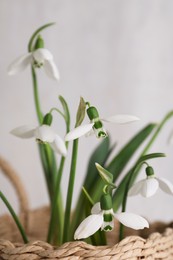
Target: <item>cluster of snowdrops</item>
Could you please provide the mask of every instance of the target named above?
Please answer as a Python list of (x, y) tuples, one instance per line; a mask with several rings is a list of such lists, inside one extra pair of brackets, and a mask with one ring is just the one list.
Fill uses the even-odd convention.
[[(32, 77), (34, 98), (38, 122), (37, 126), (24, 125), (13, 129), (11, 133), (16, 136), (22, 138), (34, 138), (37, 142), (41, 161), (49, 195), (51, 212), (50, 221), (47, 234), (47, 241), (59, 244), (75, 239), (84, 239), (90, 237), (88, 241), (97, 244), (105, 244), (106, 240), (105, 231), (110, 231), (114, 229), (114, 220), (117, 219), (121, 224), (134, 229), (139, 229), (148, 228), (149, 224), (145, 218), (133, 213), (126, 212), (127, 197), (139, 194), (145, 197), (149, 197), (155, 194), (158, 188), (169, 194), (173, 195), (173, 186), (170, 181), (163, 178), (158, 178), (155, 174), (153, 168), (149, 165), (148, 160), (166, 156), (162, 153), (153, 153), (149, 154), (148, 151), (168, 119), (173, 115), (172, 111), (167, 114), (159, 125), (153, 124), (149, 124), (138, 133), (109, 161), (109, 156), (115, 151), (110, 144), (110, 139), (104, 127), (103, 123), (114, 123), (121, 124), (134, 122), (139, 120), (136, 116), (130, 115), (114, 115), (107, 118), (100, 117), (98, 109), (82, 98), (80, 100), (76, 115), (76, 121), (73, 128), (70, 127), (70, 111), (67, 103), (63, 96), (59, 96), (61, 108), (53, 107), (47, 113), (43, 113), (41, 108), (38, 89), (37, 74), (39, 69), (43, 69), (48, 76), (55, 80), (59, 81), (59, 71), (56, 65), (52, 54), (44, 45), (44, 41), (40, 33), (53, 24), (51, 23), (43, 26), (34, 32), (28, 44), (28, 52), (18, 58), (8, 67), (8, 75), (15, 75), (30, 66)], [(100, 144), (91, 155), (86, 173), (86, 177), (75, 209), (72, 209), (72, 203), (76, 173), (78, 146), (79, 138), (85, 135), (89, 136), (94, 135), (100, 139)], [(67, 154), (69, 141), (73, 141), (71, 157), (71, 163), (67, 193), (66, 204), (63, 206), (61, 194), (61, 182), (65, 161)], [(130, 168), (118, 187), (116, 185), (117, 180), (136, 151), (148, 137), (150, 138), (145, 148), (141, 153), (134, 165)], [(66, 125), (66, 132), (64, 137), (60, 137), (56, 130), (52, 128), (54, 110), (63, 118)], [(146, 177), (135, 184), (135, 180), (139, 173), (143, 165), (146, 165)], [(17, 223), (22, 231), (22, 235), (27, 243), (27, 235), (23, 229), (21, 223)], [(88, 124), (83, 124), (84, 117), (88, 117)], [(120, 239), (123, 239), (123, 229), (120, 229)], [(120, 207), (123, 211), (116, 213)]]

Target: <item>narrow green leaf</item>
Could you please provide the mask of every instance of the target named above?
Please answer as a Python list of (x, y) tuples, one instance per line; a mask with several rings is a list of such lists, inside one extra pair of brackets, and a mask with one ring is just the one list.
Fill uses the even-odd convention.
[(105, 138), (104, 138), (102, 142), (99, 145), (94, 151), (91, 155), (89, 159), (88, 164), (85, 180), (83, 186), (87, 188), (88, 192), (90, 190), (92, 185), (94, 184), (97, 179), (100, 179), (98, 172), (95, 166), (95, 164), (96, 162), (100, 164), (100, 165), (104, 165), (109, 155), (112, 150), (110, 147), (110, 141), (109, 137)]
[(24, 229), (19, 219), (11, 205), (3, 193), (0, 190), (0, 197), (8, 209), (12, 217), (15, 222), (20, 233), (23, 239), (24, 243), (28, 243), (29, 241), (27, 237)]
[(126, 165), (131, 158), (139, 147), (146, 139), (151, 133), (156, 126), (156, 124), (149, 124), (132, 138), (120, 151), (113, 159), (106, 168), (112, 173), (114, 177), (114, 181), (116, 181), (119, 176)]

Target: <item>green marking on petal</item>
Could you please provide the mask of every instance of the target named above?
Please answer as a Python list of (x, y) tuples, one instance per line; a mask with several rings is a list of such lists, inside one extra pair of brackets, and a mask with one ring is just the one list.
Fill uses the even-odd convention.
[(98, 136), (99, 138), (103, 138), (107, 137), (107, 133), (103, 131), (99, 131)]
[(96, 120), (96, 122), (94, 119), (94, 126), (92, 126), (96, 129), (102, 129), (103, 125), (101, 121), (100, 120)]
[(108, 225), (104, 227), (104, 231), (109, 232), (107, 231), (112, 231), (113, 230), (112, 226)]
[(104, 213), (103, 218), (104, 218), (104, 222), (111, 222), (113, 219), (112, 214), (108, 213), (109, 214)]

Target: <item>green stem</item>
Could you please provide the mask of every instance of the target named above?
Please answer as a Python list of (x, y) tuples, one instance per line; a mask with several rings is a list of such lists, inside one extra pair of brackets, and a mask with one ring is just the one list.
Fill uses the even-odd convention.
[(60, 190), (60, 185), (62, 177), (63, 169), (64, 167), (65, 157), (62, 157), (60, 164), (60, 165), (57, 178), (56, 181), (55, 187), (55, 191), (52, 203), (51, 214), (49, 225), (48, 235), (47, 237), (47, 241), (49, 244), (52, 240), (53, 233), (56, 221), (57, 223), (58, 221), (58, 236), (57, 243), (60, 244), (61, 244), (62, 240), (63, 226), (64, 225), (63, 220), (63, 211), (59, 212), (57, 219), (56, 220), (57, 205), (57, 201), (59, 196)]
[(43, 118), (42, 112), (41, 112), (39, 99), (38, 90), (37, 79), (35, 71), (35, 70), (32, 66), (32, 78), (33, 82), (34, 94), (35, 105), (38, 119), (39, 123), (42, 124)]
[(0, 196), (2, 200), (8, 209), (12, 216), (20, 232), (23, 239), (24, 243), (28, 243), (29, 242), (24, 230), (21, 223), (20, 223), (19, 219), (14, 211), (12, 207), (2, 192), (0, 190)]
[(51, 113), (54, 111), (58, 112), (64, 119), (66, 122), (66, 118), (64, 114), (65, 113), (63, 113), (58, 109), (54, 107), (52, 108), (50, 108), (52, 109), (48, 112)]
[[(129, 180), (128, 180), (125, 188), (123, 200), (122, 205), (122, 212), (125, 212), (126, 210), (127, 200), (129, 188), (131, 184), (131, 182), (133, 175), (136, 170), (136, 168), (141, 167), (138, 165), (136, 165), (134, 169), (134, 171), (132, 171), (132, 172), (129, 176)], [(121, 241), (124, 237), (124, 226), (121, 222), (120, 224), (119, 235), (119, 241)], [(142, 163), (139, 164), (142, 165)]]
[[(43, 149), (43, 153), (40, 153), (41, 157), (42, 165), (44, 165), (46, 164), (46, 167), (44, 166), (44, 172), (48, 189), (49, 193), (50, 200), (52, 200), (52, 198), (54, 190), (54, 181), (56, 174), (56, 167), (52, 166), (53, 160), (54, 160), (53, 155), (51, 148), (46, 145)], [(34, 98), (36, 111), (39, 124), (42, 124), (43, 120), (43, 115), (41, 111), (39, 97), (38, 89), (37, 78), (35, 70), (33, 66), (32, 67), (32, 78), (33, 82)], [(40, 149), (42, 149), (41, 147)]]
[[(53, 200), (54, 192), (54, 188), (55, 178), (56, 174), (54, 170), (55, 169), (57, 169), (52, 166), (53, 163), (52, 158), (53, 155), (52, 154), (51, 148), (47, 145), (49, 144), (40, 144), (43, 146), (44, 160), (46, 160), (46, 163), (48, 168), (48, 172), (45, 172), (45, 176), (47, 184), (50, 200), (51, 201)], [(44, 161), (43, 162), (44, 164)]]
[(146, 154), (146, 153), (150, 148), (160, 132), (165, 124), (173, 115), (173, 111), (171, 111), (167, 114), (166, 115), (158, 126), (155, 132), (147, 145), (144, 149), (141, 155), (141, 156), (145, 154)]
[[(56, 223), (57, 224), (58, 230), (58, 236), (56, 232), (54, 234), (54, 243), (60, 245), (62, 242), (63, 231), (64, 221), (64, 212), (62, 207), (58, 207), (59, 203), (58, 202), (60, 198), (60, 186), (63, 172), (65, 161), (65, 157), (62, 157), (61, 160), (58, 172), (55, 183), (55, 191), (51, 207), (51, 214), (49, 224), (47, 239), (47, 241), (49, 244), (52, 240), (53, 236), (53, 232), (55, 228)], [(66, 133), (70, 132), (69, 131), (69, 123), (66, 122)], [(66, 147), (68, 150), (68, 142), (66, 142)], [(51, 113), (53, 110), (52, 108), (52, 110)]]
[(75, 177), (76, 169), (77, 158), (78, 146), (78, 139), (76, 139), (75, 141), (74, 139), (73, 146), (72, 156), (71, 165), (70, 174), (68, 187), (68, 191), (66, 203), (65, 217), (64, 226), (63, 238), (63, 242), (67, 242), (69, 238), (70, 232), (70, 217), (71, 211), (72, 201), (74, 186)]

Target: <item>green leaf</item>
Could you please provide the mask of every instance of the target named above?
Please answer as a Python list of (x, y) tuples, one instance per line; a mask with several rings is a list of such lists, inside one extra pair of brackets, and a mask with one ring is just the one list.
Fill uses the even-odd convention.
[(149, 124), (132, 138), (120, 151), (113, 159), (106, 168), (112, 173), (114, 177), (114, 181), (116, 181), (124, 168), (128, 162), (134, 154), (139, 147), (146, 139), (151, 133), (156, 126), (156, 124)]
[(24, 243), (28, 243), (29, 241), (27, 237), (24, 229), (19, 219), (11, 205), (3, 193), (0, 190), (0, 197), (8, 209), (13, 219), (16, 224), (19, 231), (23, 239)]
[(129, 171), (125, 176), (118, 187), (114, 193), (113, 198), (113, 205), (114, 211), (117, 211), (120, 206), (122, 203), (124, 197), (124, 193), (127, 187), (128, 182), (130, 179), (130, 184), (132, 185), (136, 178), (139, 173), (140, 170), (143, 162), (147, 161), (147, 160), (161, 157), (165, 157), (165, 154), (161, 153), (153, 153), (151, 154), (145, 155), (139, 158), (135, 164)]
[(56, 23), (49, 23), (47, 24), (46, 24), (40, 27), (34, 32), (29, 41), (28, 46), (28, 52), (32, 52), (34, 47), (33, 48), (33, 43), (35, 39), (36, 36), (43, 30), (50, 26), (54, 25)]
[(76, 123), (75, 127), (80, 126), (84, 119), (86, 110), (86, 104), (83, 98), (81, 97), (80, 96), (80, 101), (77, 112), (76, 119)]
[(112, 150), (110, 147), (110, 141), (109, 137), (105, 138), (104, 138), (102, 142), (99, 145), (94, 151), (91, 155), (89, 159), (88, 164), (85, 180), (83, 185), (88, 191), (91, 190), (91, 186), (95, 183), (97, 179), (100, 179), (99, 176), (98, 172), (95, 166), (95, 164), (96, 162), (100, 164), (100, 165), (104, 165), (109, 155)]

